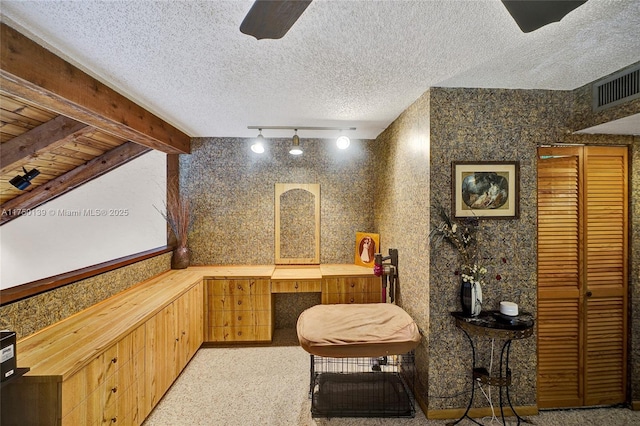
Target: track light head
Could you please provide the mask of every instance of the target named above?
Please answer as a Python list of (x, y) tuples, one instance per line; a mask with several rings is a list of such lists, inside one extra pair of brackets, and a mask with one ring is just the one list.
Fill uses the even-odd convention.
[(292, 145), (290, 149), (289, 153), (293, 155), (300, 155), (304, 152), (303, 151), (300, 146), (300, 140), (298, 135), (297, 134), (297, 129), (293, 130), (295, 131), (294, 135), (292, 139)]
[(343, 149), (343, 150), (348, 148), (350, 144), (350, 138), (344, 135), (342, 135), (338, 137), (336, 141), (336, 144), (339, 149)]
[(259, 134), (256, 138), (255, 142), (251, 145), (251, 149), (254, 153), (258, 153), (259, 154), (264, 153), (265, 150), (263, 140), (264, 142), (264, 138), (261, 132), (262, 130), (263, 129), (259, 129)]
[(28, 172), (23, 166), (24, 176), (18, 175), (10, 180), (10, 183), (15, 187), (20, 190), (25, 190), (31, 183), (30, 181), (41, 173), (35, 168)]

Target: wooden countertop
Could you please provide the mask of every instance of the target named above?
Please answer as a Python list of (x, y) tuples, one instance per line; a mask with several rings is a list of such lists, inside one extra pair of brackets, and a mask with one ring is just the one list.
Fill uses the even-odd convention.
[(275, 266), (273, 265), (214, 265), (210, 266), (190, 266), (187, 270), (200, 273), (202, 278), (220, 278), (224, 279), (239, 278), (270, 278), (274, 272)]
[(66, 379), (82, 368), (89, 362), (154, 315), (170, 302), (177, 298), (202, 280), (202, 273), (186, 270), (171, 270), (135, 285), (120, 293), (20, 340), (17, 344), (17, 363), (19, 367), (28, 367), (32, 369), (24, 376), (53, 376), (58, 380)]
[(322, 277), (319, 266), (277, 266), (274, 271), (271, 277), (272, 280), (320, 280)]
[(321, 279), (324, 277), (359, 276), (367, 277), (374, 276), (373, 268), (366, 267), (350, 264), (323, 264), (321, 265), (241, 265), (215, 266), (197, 266), (189, 267), (188, 270), (200, 272), (204, 278), (247, 278), (252, 277), (269, 278), (275, 280), (312, 280)]
[(320, 264), (320, 270), (323, 277), (327, 277), (346, 276), (364, 276), (366, 277), (375, 276), (372, 267), (365, 267), (357, 265), (351, 264)]
[(169, 303), (176, 299), (206, 278), (261, 278), (279, 280), (307, 280), (343, 276), (373, 276), (373, 269), (354, 265), (279, 266), (271, 265), (240, 265), (218, 266), (195, 266), (182, 270), (170, 270), (137, 284), (118, 294), (20, 340), (17, 344), (17, 366), (31, 368), (25, 376), (49, 376), (49, 380), (61, 381), (68, 378), (129, 333), (152, 317)]

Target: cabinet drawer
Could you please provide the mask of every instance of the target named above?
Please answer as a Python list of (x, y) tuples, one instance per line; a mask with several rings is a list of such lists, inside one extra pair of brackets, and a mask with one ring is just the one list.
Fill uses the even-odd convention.
[(271, 310), (271, 298), (270, 293), (266, 295), (256, 295), (258, 296), (240, 295), (227, 296), (221, 295), (213, 295), (208, 298), (208, 305), (209, 311), (216, 311), (220, 310), (233, 311), (260, 310)]
[(105, 408), (110, 406), (120, 399), (122, 395), (126, 393), (142, 375), (139, 373), (141, 372), (144, 358), (144, 351), (141, 351), (133, 357), (135, 358), (125, 364), (114, 374), (106, 378), (103, 388), (103, 405)]
[(225, 280), (211, 279), (206, 281), (208, 287), (207, 290), (209, 295), (239, 295), (262, 294), (269, 294), (270, 290), (269, 284), (269, 280), (263, 279), (239, 279)]
[(272, 330), (271, 326), (240, 326), (236, 327), (230, 326), (228, 327), (209, 327), (209, 332), (210, 340), (216, 342), (227, 342), (250, 341), (270, 341), (272, 338)]
[(141, 414), (138, 407), (141, 407), (142, 403), (141, 399), (143, 394), (143, 382), (142, 377), (135, 379), (126, 389), (118, 388), (117, 392), (113, 392), (103, 410), (101, 421), (103, 426), (120, 424), (127, 425), (139, 425), (141, 422)]
[(62, 421), (62, 426), (93, 425), (101, 424), (103, 408), (102, 401), (102, 389), (99, 388), (88, 394), (88, 396), (72, 409), (70, 412), (63, 416)]
[(323, 293), (322, 303), (327, 304), (356, 304), (365, 303), (364, 293)]
[(276, 280), (271, 282), (271, 293), (286, 293), (309, 292), (321, 292), (322, 288), (321, 280)]
[[(61, 413), (63, 417), (74, 411), (73, 419), (82, 416), (89, 425), (99, 416), (92, 412), (99, 408), (107, 400), (104, 391), (107, 382), (116, 386), (115, 382), (120, 378), (122, 379), (137, 375), (143, 368), (144, 346), (144, 326), (141, 326), (110, 347), (81, 370), (62, 383), (62, 403)], [(128, 365), (132, 367), (124, 371), (119, 371)], [(83, 407), (76, 409), (82, 403)]]
[(131, 360), (138, 352), (144, 348), (145, 330), (143, 325), (142, 325), (120, 340), (117, 344), (117, 356), (116, 370), (119, 368), (118, 365), (122, 365)]
[(61, 413), (63, 417), (69, 413), (91, 394), (95, 392), (104, 381), (106, 375), (104, 362), (105, 358), (104, 353), (95, 358), (86, 366), (68, 379), (62, 383), (62, 394)]
[(236, 311), (220, 310), (216, 310), (211, 313), (211, 320), (209, 323), (216, 326), (231, 326), (235, 325), (239, 326), (250, 325), (255, 325), (255, 320), (254, 311)]
[(256, 310), (252, 311), (215, 311), (210, 314), (209, 324), (212, 326), (238, 326), (261, 325), (271, 325), (271, 311), (265, 310)]
[(328, 293), (362, 293), (375, 292), (379, 291), (381, 287), (381, 283), (380, 279), (376, 278), (350, 277), (345, 277), (341, 278), (324, 278), (322, 291)]
[(322, 292), (322, 304), (340, 304), (381, 303), (382, 301), (382, 297), (381, 292), (377, 293), (326, 293)]

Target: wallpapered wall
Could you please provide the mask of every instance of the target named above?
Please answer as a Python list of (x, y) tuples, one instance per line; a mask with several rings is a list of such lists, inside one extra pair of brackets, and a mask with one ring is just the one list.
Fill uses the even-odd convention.
[(39, 330), (64, 319), (136, 284), (170, 269), (171, 253), (167, 253), (89, 278), (0, 307), (0, 330), (8, 329), (16, 332), (16, 336), (18, 340), (34, 333)]
[(189, 236), (189, 245), (192, 251), (192, 265), (217, 264), (274, 264), (274, 183), (320, 183), (321, 205), (321, 263), (353, 263), (356, 231), (373, 232), (374, 164), (372, 154), (372, 141), (353, 141), (348, 150), (339, 151), (332, 140), (314, 139), (302, 139), (304, 154), (298, 157), (288, 154), (291, 139), (268, 140), (266, 153), (258, 156), (249, 149), (252, 139), (226, 138), (194, 138), (192, 142), (192, 154), (180, 156), (181, 189), (192, 203), (195, 222)]
[[(501, 300), (517, 302), (520, 311), (536, 313), (536, 149), (538, 145), (558, 142), (566, 131), (565, 124), (570, 116), (572, 96), (569, 92), (433, 88), (431, 94), (431, 201), (442, 205), (451, 212), (451, 161), (518, 161), (520, 170), (519, 218), (506, 220), (481, 219), (478, 237), (480, 254), (488, 268), (487, 282), (483, 289), (483, 309), (497, 309)], [(454, 250), (444, 244), (436, 251), (432, 251), (430, 258), (430, 306), (429, 409), (464, 407), (469, 394), (460, 395), (469, 385), (469, 361), (471, 354), (469, 343), (463, 333), (456, 328), (449, 312), (459, 309), (459, 277), (453, 273), (459, 267)], [(536, 369), (530, 367), (536, 365), (536, 339), (530, 338), (512, 344), (512, 367), (514, 371), (512, 394), (515, 398), (514, 405), (536, 405)], [(489, 339), (479, 339), (479, 354), (486, 356), (491, 350)], [(501, 349), (502, 342), (496, 341), (495, 351)], [(479, 406), (485, 406), (486, 402), (479, 398)], [(490, 365), (487, 359), (479, 365)], [(497, 274), (501, 275), (501, 281), (494, 279)], [(432, 209), (432, 220), (436, 219)]]
[[(373, 142), (365, 140), (353, 140), (348, 150), (338, 150), (333, 139), (301, 139), (303, 155), (296, 157), (288, 153), (292, 139), (267, 139), (265, 154), (258, 155), (249, 150), (253, 139), (225, 138), (194, 138), (192, 142), (192, 154), (180, 156), (181, 189), (192, 202), (195, 221), (189, 236), (192, 265), (221, 264), (273, 264), (275, 256), (274, 237), (274, 183), (320, 183), (321, 204), (320, 263), (354, 263), (356, 231), (375, 232), (373, 210), (375, 164), (373, 160)], [(276, 328), (295, 327), (298, 314), (308, 306), (320, 303), (319, 294), (278, 294), (276, 298)]]
[[(432, 88), (409, 108), (376, 140), (382, 168), (378, 180), (376, 206), (376, 225), (387, 243), (401, 247), (401, 292), (400, 304), (415, 317), (426, 335), (416, 355), (422, 388), (419, 392), (422, 400), (428, 402), (429, 411), (467, 406), (469, 381), (468, 362), (472, 352), (462, 332), (456, 329), (449, 312), (459, 309), (459, 278), (454, 273), (458, 265), (454, 251), (444, 245), (435, 250), (422, 243), (428, 234), (430, 223), (436, 221), (434, 209), (429, 218), (429, 205), (441, 204), (451, 211), (451, 161), (518, 161), (520, 165), (520, 218), (513, 220), (481, 220), (481, 249), (491, 265), (499, 265), (489, 275), (499, 272), (502, 280), (489, 280), (484, 289), (484, 306), (494, 310), (502, 299), (516, 301), (523, 310), (536, 313), (536, 146), (565, 142), (608, 144), (631, 144), (632, 170), (640, 170), (638, 138), (592, 135), (571, 136), (570, 131), (596, 124), (619, 114), (609, 110), (608, 117), (590, 115), (583, 103), (589, 100), (589, 87), (571, 92), (542, 91)], [(514, 343), (512, 349), (514, 366), (528, 366), (514, 373), (513, 393), (515, 405), (536, 405), (536, 393), (536, 344), (535, 337)], [(634, 330), (640, 327), (638, 316), (639, 270), (638, 205), (640, 197), (638, 172), (632, 176), (632, 281), (630, 285), (634, 296), (632, 319)], [(631, 376), (639, 370), (638, 342), (632, 338)], [(416, 140), (423, 140), (426, 153), (415, 156)], [(638, 380), (632, 380), (633, 399), (638, 400)], [(487, 355), (491, 348), (486, 344), (478, 349)], [(479, 405), (487, 405), (478, 397)], [(508, 262), (502, 265), (502, 256)]]
[(429, 293), (429, 209), (430, 179), (429, 148), (429, 92), (427, 92), (397, 118), (376, 140), (376, 152), (378, 168), (375, 208), (376, 228), (380, 231), (382, 252), (386, 254), (389, 248), (398, 249), (399, 263), (398, 302), (415, 320), (423, 335), (420, 346), (416, 350), (416, 365), (418, 372), (417, 394), (425, 401), (429, 373), (428, 369), (429, 311), (430, 298)]

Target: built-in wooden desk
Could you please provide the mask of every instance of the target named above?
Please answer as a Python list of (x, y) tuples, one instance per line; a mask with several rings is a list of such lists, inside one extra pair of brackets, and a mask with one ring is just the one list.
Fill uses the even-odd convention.
[(271, 265), (200, 266), (168, 271), (136, 285), (89, 308), (16, 342), (17, 367), (29, 367), (30, 371), (2, 389), (0, 405), (3, 426), (52, 425), (98, 425), (108, 423), (139, 425), (148, 415), (203, 342), (271, 341), (274, 327), (273, 294), (285, 291), (322, 291), (323, 303), (362, 303), (368, 301), (380, 301), (380, 278), (373, 276), (373, 269), (350, 265), (323, 265), (308, 267), (283, 267)]
[(272, 341), (274, 322), (273, 295), (280, 293), (300, 293), (311, 292), (322, 293), (323, 303), (368, 303), (381, 301), (381, 280), (373, 274), (373, 269), (354, 265), (330, 264), (326, 265), (284, 265), (195, 267), (190, 269), (202, 273), (205, 281), (205, 342), (214, 343), (229, 342)]

